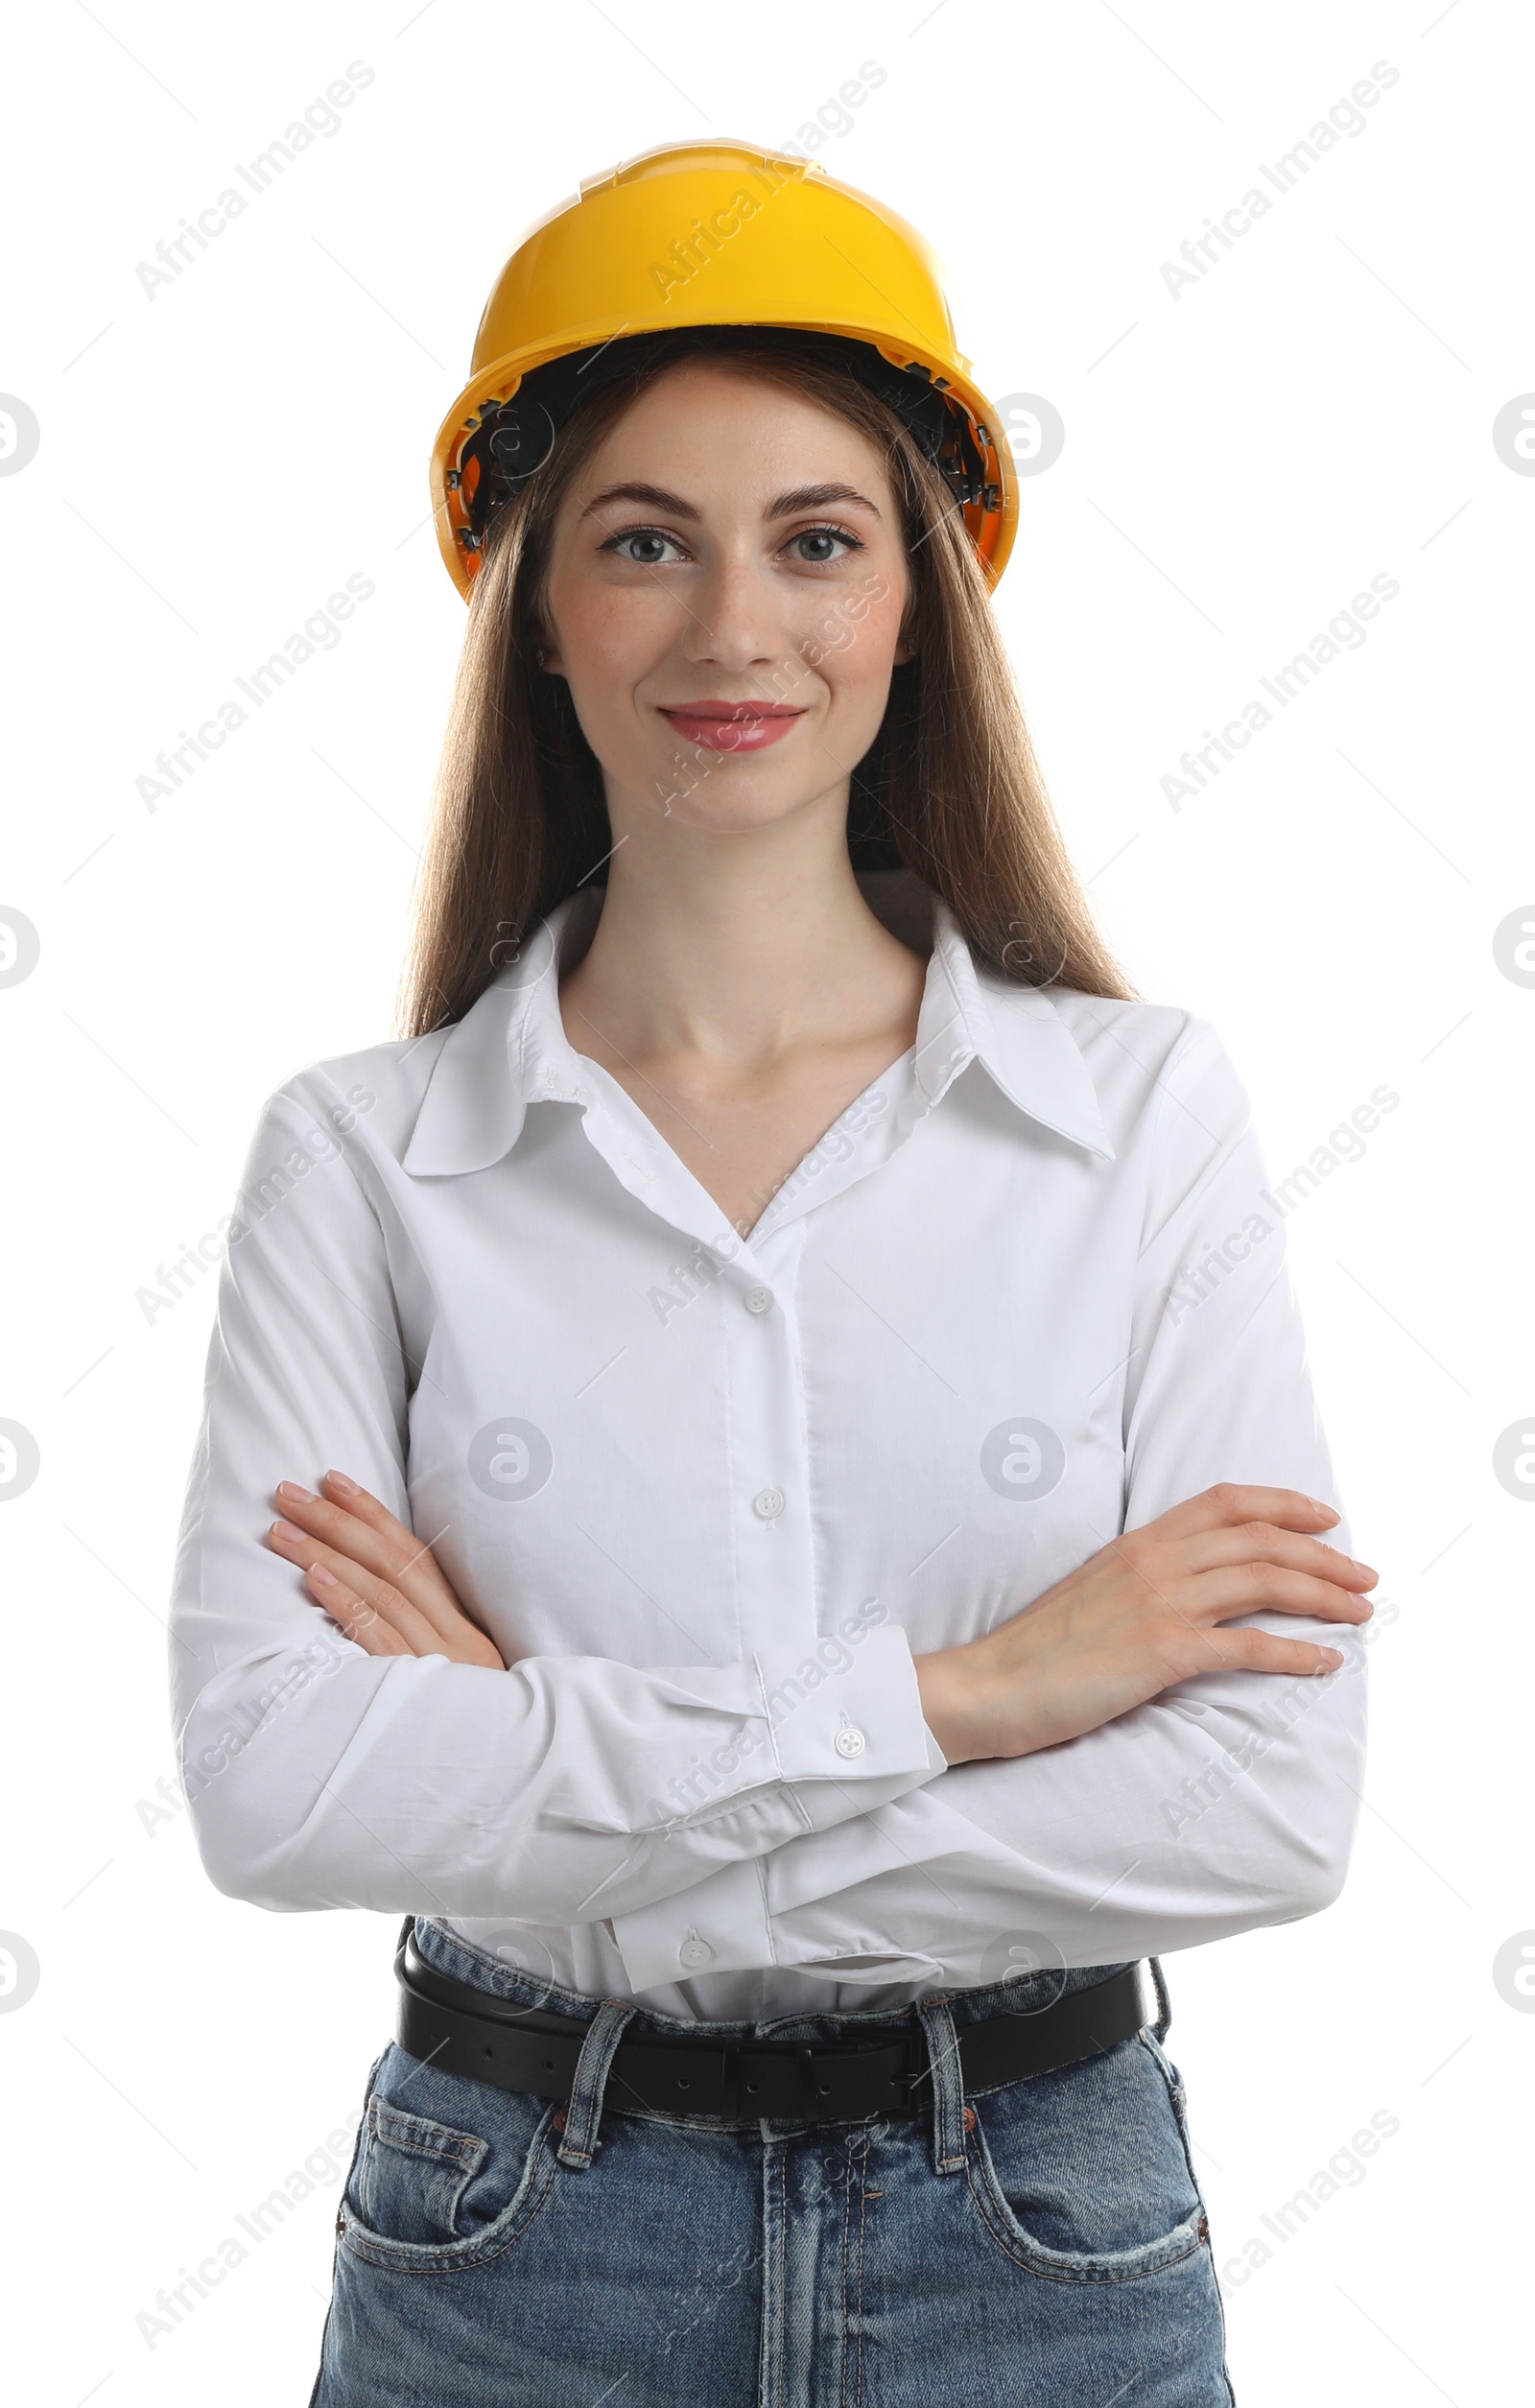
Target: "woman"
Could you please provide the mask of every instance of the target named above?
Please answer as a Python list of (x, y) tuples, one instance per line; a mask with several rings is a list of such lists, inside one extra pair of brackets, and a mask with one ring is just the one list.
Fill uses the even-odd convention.
[(888, 213), (790, 159), (679, 146), (632, 163), (537, 229), (506, 270), (436, 460), (445, 555), (472, 606), (420, 915), (405, 1040), (300, 1072), (266, 1106), (232, 1234), (177, 1587), (177, 1729), (203, 1859), (220, 1888), (273, 1909), (358, 1906), (402, 1914), (400, 2031), (374, 2065), (344, 2199), (317, 2403), (879, 2402), (1228, 2401), (1220, 2313), (1178, 2081), (1138, 1960), (1324, 1906), (1341, 1883), (1358, 1779), (1368, 1569), (1347, 1555), (1244, 1096), (1208, 1027), (1129, 998), (1096, 934), (1033, 769), (986, 597), (1009, 542), (1016, 497), (919, 239)]

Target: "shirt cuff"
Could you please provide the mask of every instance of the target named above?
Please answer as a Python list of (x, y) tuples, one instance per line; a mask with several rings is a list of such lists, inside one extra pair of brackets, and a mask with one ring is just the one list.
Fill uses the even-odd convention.
[(693, 1888), (611, 1920), (611, 1929), (622, 1955), (630, 1991), (640, 1995), (706, 1973), (770, 1967), (774, 1960), (771, 1929), (758, 1859), (746, 1859), (723, 1865)]
[(913, 1660), (906, 1632), (894, 1625), (866, 1630), (844, 1667), (828, 1668), (819, 1651), (813, 1655), (783, 1648), (759, 1651), (754, 1659), (780, 1779), (794, 1786), (809, 1828), (821, 1829), (864, 1809), (848, 1797), (846, 1784), (896, 1780), (907, 1785), (924, 1782), (947, 1763), (926, 1725)]

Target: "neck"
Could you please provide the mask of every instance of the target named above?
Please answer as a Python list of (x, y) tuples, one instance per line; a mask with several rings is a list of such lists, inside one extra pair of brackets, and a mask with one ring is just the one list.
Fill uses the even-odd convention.
[(710, 1060), (720, 1074), (760, 1070), (799, 1048), (839, 1044), (907, 1016), (913, 1026), (923, 980), (920, 960), (884, 928), (862, 895), (846, 850), (844, 799), (835, 811), (808, 812), (762, 830), (722, 832), (649, 814), (633, 819), (609, 862), (606, 898), (588, 952), (561, 985), (561, 1007), (576, 1050), (591, 1052), (594, 1034), (635, 1061), (686, 1053)]

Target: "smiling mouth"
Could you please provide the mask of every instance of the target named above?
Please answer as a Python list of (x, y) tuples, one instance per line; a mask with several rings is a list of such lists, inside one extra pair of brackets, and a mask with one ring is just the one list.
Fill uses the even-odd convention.
[(783, 738), (805, 713), (798, 706), (709, 700), (696, 705), (659, 706), (661, 714), (680, 736), (693, 744), (718, 753), (760, 750)]

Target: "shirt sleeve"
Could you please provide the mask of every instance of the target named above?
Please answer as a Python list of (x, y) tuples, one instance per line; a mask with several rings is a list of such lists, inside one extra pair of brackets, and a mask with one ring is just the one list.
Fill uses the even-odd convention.
[(203, 1865), (220, 1890), (278, 1911), (343, 1906), (570, 1924), (643, 1908), (731, 1865), (745, 1871), (766, 1928), (757, 1861), (788, 1840), (837, 1824), (935, 1776), (944, 1762), (925, 1725), (908, 1640), (898, 1629), (870, 1629), (841, 1672), (823, 1664), (807, 1684), (802, 1650), (769, 1650), (722, 1666), (643, 1667), (593, 1656), (529, 1656), (503, 1672), (430, 1657), (373, 1657), (348, 1640), (310, 1597), (300, 1571), (264, 1544), (281, 1478), (312, 1482), (321, 1466), (342, 1464), (409, 1525), (408, 1407), (414, 1369), (405, 1355), (395, 1283), (407, 1242), (349, 1158), (346, 1100), (323, 1070), (308, 1071), (269, 1099), (253, 1140), (228, 1240), (177, 1559), (171, 1619), (172, 1705), (183, 1781)]
[[(1169, 1951), (1315, 1912), (1334, 1900), (1345, 1877), (1362, 1780), (1366, 1637), (1370, 1629), (1265, 1612), (1239, 1617), (1249, 1625), (1337, 1646), (1345, 1664), (1328, 1677), (1292, 1678), (1238, 1671), (1192, 1679), (1078, 1739), (1015, 1759), (966, 1764), (828, 1834), (792, 1839), (766, 1862), (770, 1957), (754, 1956), (760, 1924), (739, 1880), (726, 1871), (689, 1895), (689, 1921), (716, 1950), (715, 1971), (766, 1961), (857, 1983), (928, 1978), (972, 1986), (1001, 1978), (1017, 1963), (1089, 1965)], [(1142, 1526), (1176, 1503), (1222, 1481), (1291, 1487), (1338, 1505), (1328, 1449), (1315, 1413), (1301, 1327), (1285, 1263), (1285, 1231), (1249, 1122), (1247, 1097), (1213, 1030), (1193, 1021), (1161, 1075), (1131, 1317), (1123, 1410), (1125, 1530)], [(627, 1973), (636, 1990), (674, 1977), (676, 1944), (664, 1903), (615, 1922)], [(1345, 1520), (1324, 1535), (1345, 1553), (1352, 1546)]]

